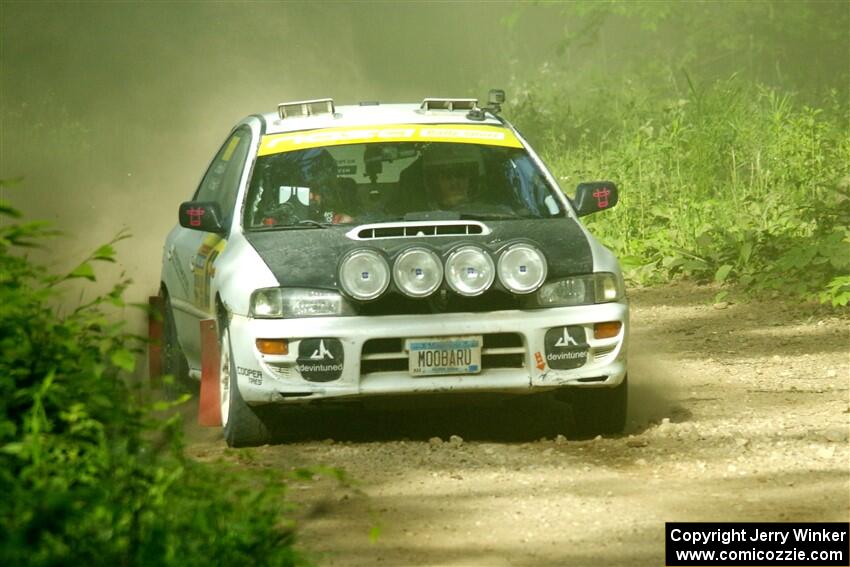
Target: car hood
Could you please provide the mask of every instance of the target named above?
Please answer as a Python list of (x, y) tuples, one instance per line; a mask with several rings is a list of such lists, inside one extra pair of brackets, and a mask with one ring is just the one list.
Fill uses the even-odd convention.
[(531, 219), (488, 221), (484, 223), (490, 230), (490, 234), (417, 237), (384, 238), (357, 240), (347, 237), (352, 226), (338, 226), (270, 231), (246, 231), (245, 236), (275, 276), (281, 286), (339, 289), (338, 272), (339, 261), (349, 251), (358, 248), (369, 248), (383, 252), (390, 261), (403, 250), (413, 245), (424, 245), (442, 255), (462, 244), (476, 244), (486, 249), (496, 257), (499, 250), (515, 242), (533, 243), (545, 254), (548, 264), (548, 279), (593, 272), (593, 260), (590, 245), (582, 229), (574, 219), (565, 217), (554, 219)]

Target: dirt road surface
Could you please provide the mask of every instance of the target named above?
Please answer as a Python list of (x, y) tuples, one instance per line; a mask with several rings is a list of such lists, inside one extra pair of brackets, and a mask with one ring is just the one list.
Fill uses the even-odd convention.
[(356, 483), (346, 487), (328, 478), (292, 484), (291, 498), (300, 504), (301, 543), (324, 566), (482, 565), (493, 566), (534, 565), (653, 566), (664, 565), (664, 521), (847, 521), (850, 516), (850, 452), (848, 448), (848, 351), (848, 322), (815, 307), (773, 302), (713, 304), (714, 289), (682, 284), (632, 292), (630, 421), (624, 436), (583, 440), (569, 440), (568, 410), (559, 404), (540, 402), (503, 408), (406, 409), (394, 412), (354, 412), (304, 416), (297, 439), (287, 444), (238, 451), (225, 448), (217, 430), (190, 430), (190, 453), (202, 461), (235, 461), (245, 466), (287, 470), (319, 464), (343, 468)]

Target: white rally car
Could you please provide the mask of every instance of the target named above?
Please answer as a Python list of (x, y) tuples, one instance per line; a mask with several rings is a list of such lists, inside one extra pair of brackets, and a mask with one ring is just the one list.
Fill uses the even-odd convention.
[(480, 107), (476, 99), (426, 99), (420, 104), (364, 104), (336, 107), (331, 99), (283, 103), (275, 113), (252, 115), (237, 124), (212, 161), (192, 199), (179, 207), (179, 223), (168, 235), (163, 254), (161, 293), (165, 309), (161, 370), (182, 380), (201, 377), (202, 357), (201, 321), (214, 320), (220, 356), (218, 396), (225, 439), (232, 446), (263, 444), (271, 437), (269, 414), (319, 400), (345, 401), (377, 396), (488, 392), (512, 395), (551, 392), (571, 403), (576, 429), (585, 434), (620, 432), (626, 417), (628, 309), (621, 272), (614, 255), (591, 236), (577, 218), (616, 205), (618, 189), (610, 182), (581, 183), (570, 200), (530, 146), (499, 113), (504, 92), (492, 90), (488, 107)]

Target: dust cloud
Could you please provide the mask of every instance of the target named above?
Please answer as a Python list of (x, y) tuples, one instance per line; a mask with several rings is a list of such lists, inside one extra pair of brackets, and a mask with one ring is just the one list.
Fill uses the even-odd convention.
[(25, 218), (50, 220), (65, 236), (53, 240), (42, 254), (56, 272), (71, 269), (91, 251), (124, 229), (134, 236), (119, 245), (119, 267), (101, 267), (99, 291), (124, 272), (134, 280), (125, 298), (140, 302), (158, 290), (162, 243), (176, 220), (177, 204), (190, 198), (211, 157), (236, 122), (246, 115), (273, 110), (280, 101), (331, 96), (340, 104), (362, 100), (417, 101), (427, 96), (485, 96), (489, 87), (506, 85), (531, 46), (550, 53), (554, 47), (532, 31), (536, 23), (511, 31), (502, 22), (519, 8), (505, 3), (405, 4), (382, 3), (130, 3), (3, 2), (0, 6), (0, 95), (0, 179), (25, 178), (16, 187), (4, 189), (2, 197), (24, 212)]

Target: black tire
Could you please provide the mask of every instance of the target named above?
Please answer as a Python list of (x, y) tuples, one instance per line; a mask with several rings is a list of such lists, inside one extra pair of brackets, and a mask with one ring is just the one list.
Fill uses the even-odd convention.
[(564, 392), (566, 400), (571, 406), (575, 433), (578, 437), (590, 437), (598, 435), (614, 435), (622, 432), (626, 423), (628, 400), (628, 377), (625, 377), (621, 384), (612, 388), (603, 387), (595, 388), (570, 387)]
[(234, 356), (227, 326), (223, 325), (220, 335), (220, 351), (221, 355), (220, 376), (220, 393), (222, 405), (221, 409), (224, 438), (229, 447), (243, 447), (263, 445), (269, 443), (271, 436), (266, 420), (244, 401), (239, 391), (235, 364), (231, 364)]
[(163, 300), (163, 328), (160, 352), (160, 367), (163, 375), (169, 375), (173, 378), (163, 383), (163, 392), (168, 399), (176, 399), (186, 393), (196, 394), (198, 390), (197, 381), (192, 380), (189, 375), (189, 369), (187, 360), (179, 344), (173, 313), (167, 295)]

